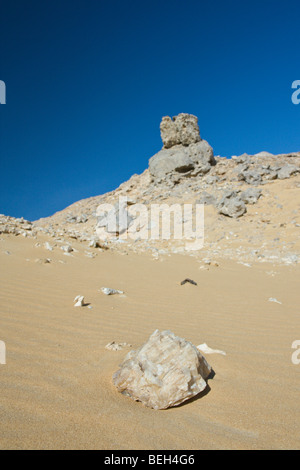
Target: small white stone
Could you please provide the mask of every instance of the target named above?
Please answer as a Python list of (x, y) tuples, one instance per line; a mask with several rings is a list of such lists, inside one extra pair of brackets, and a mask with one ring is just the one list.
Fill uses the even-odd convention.
[(270, 298), (268, 299), (270, 302), (279, 303), (277, 304), (281, 304), (283, 303), (279, 301), (275, 298)]
[(74, 303), (74, 307), (80, 307), (84, 306), (84, 296), (76, 296), (74, 300), (75, 304)]
[(206, 354), (217, 354), (226, 355), (226, 351), (225, 353), (224, 351), (210, 348), (206, 343), (204, 343), (199, 345), (198, 344), (197, 349), (201, 352), (202, 352)]
[(101, 290), (105, 295), (123, 294), (124, 294), (124, 292), (119, 290), (117, 290), (110, 288), (106, 287), (102, 287)]

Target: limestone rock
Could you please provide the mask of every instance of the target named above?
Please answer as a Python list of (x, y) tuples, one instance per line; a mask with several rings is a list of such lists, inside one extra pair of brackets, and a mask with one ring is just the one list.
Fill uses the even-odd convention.
[(141, 401), (144, 405), (156, 409), (165, 409), (179, 404), (197, 395), (206, 388), (206, 380), (210, 374), (212, 369), (200, 352), (191, 343), (169, 331), (161, 331), (156, 330), (145, 344), (135, 351), (129, 351), (121, 367), (113, 376), (113, 382), (119, 391), (137, 401)]
[(184, 113), (180, 113), (179, 115), (174, 117), (173, 119), (175, 123), (179, 137), (180, 143), (185, 146), (187, 146), (193, 143), (200, 141), (200, 136), (197, 117), (193, 115)]
[(124, 292), (119, 290), (114, 289), (106, 287), (102, 287), (101, 290), (105, 295), (111, 295), (120, 294), (124, 294)]
[(200, 204), (209, 205), (216, 205), (217, 201), (214, 195), (207, 192), (208, 191), (203, 191), (200, 196), (198, 200), (196, 202)]
[(227, 216), (235, 218), (242, 216), (247, 210), (245, 204), (239, 195), (234, 191), (226, 191), (223, 196), (218, 205), (218, 209), (219, 213)]
[(268, 299), (270, 302), (279, 303), (277, 304), (281, 304), (283, 303), (279, 301), (275, 298), (272, 298), (272, 297)]
[(80, 296), (80, 295), (75, 297), (74, 302), (75, 302), (74, 307), (83, 307), (84, 305), (84, 296)]
[(300, 171), (299, 168), (294, 165), (289, 164), (285, 164), (287, 165), (282, 166), (280, 170), (278, 172), (278, 179), (284, 179), (288, 178), (292, 175)]
[(165, 148), (166, 149), (173, 147), (175, 145), (181, 144), (187, 146), (193, 143), (200, 141), (200, 136), (197, 117), (190, 114), (182, 113), (172, 118), (168, 116), (163, 117), (160, 126), (161, 137)]
[(248, 188), (248, 189), (242, 192), (241, 195), (241, 199), (247, 204), (255, 204), (261, 196), (262, 194), (262, 190), (258, 188)]
[(64, 245), (66, 246), (62, 246), (61, 249), (63, 251), (66, 253), (70, 253), (74, 251), (71, 245)]
[(160, 126), (161, 137), (164, 145), (164, 148), (169, 148), (175, 145), (180, 144), (180, 138), (174, 121), (171, 117), (167, 116), (166, 116), (162, 118), (162, 120)]
[(149, 170), (152, 177), (156, 180), (161, 180), (167, 177), (171, 178), (175, 175), (188, 176), (195, 176), (208, 173), (212, 166), (216, 164), (213, 154), (213, 150), (206, 140), (201, 140), (201, 141), (190, 145), (187, 147), (180, 145), (175, 146), (169, 149), (163, 149), (152, 157), (149, 161)]
[(167, 175), (173, 172), (186, 173), (194, 169), (194, 165), (190, 159), (186, 149), (181, 146), (175, 148), (162, 150), (152, 157), (149, 162), (149, 168), (151, 175), (157, 178), (163, 178)]
[(211, 166), (216, 164), (211, 146), (204, 140), (202, 140), (200, 136), (197, 117), (186, 113), (182, 113), (172, 118), (168, 116), (162, 118), (160, 126), (161, 135), (163, 143), (163, 149), (152, 157), (149, 161), (149, 168), (150, 174), (155, 181), (162, 181), (167, 177), (177, 184), (180, 175), (189, 176), (195, 176), (209, 172)]
[(247, 183), (251, 185), (258, 185), (262, 182), (262, 178), (258, 171), (252, 170), (246, 170), (248, 171), (243, 171), (240, 176), (243, 181), (243, 178), (246, 182)]
[(246, 164), (250, 164), (251, 162), (251, 156), (246, 153), (243, 154), (239, 156), (235, 157), (235, 160), (237, 164), (241, 164), (245, 165)]
[(214, 349), (210, 348), (206, 343), (203, 343), (199, 345), (198, 344), (197, 348), (201, 353), (210, 354), (217, 354), (226, 355), (226, 352), (222, 351), (223, 350)]

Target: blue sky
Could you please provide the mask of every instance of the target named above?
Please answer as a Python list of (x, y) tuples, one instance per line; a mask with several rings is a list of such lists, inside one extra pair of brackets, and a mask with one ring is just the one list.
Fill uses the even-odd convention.
[(292, 104), (292, 82), (300, 78), (299, 27), (300, 1), (242, 0), (166, 0), (162, 1), (94, 0), (0, 0), (0, 79), (6, 83), (6, 105), (0, 105), (0, 160), (1, 168), (0, 213), (33, 220), (50, 215), (76, 201), (112, 190), (135, 173), (141, 173), (148, 165), (148, 159), (162, 147), (158, 125), (162, 116), (187, 112), (198, 116), (201, 136), (211, 144), (216, 155), (229, 156), (246, 152), (250, 154), (265, 150), (275, 153), (299, 151), (300, 106)]

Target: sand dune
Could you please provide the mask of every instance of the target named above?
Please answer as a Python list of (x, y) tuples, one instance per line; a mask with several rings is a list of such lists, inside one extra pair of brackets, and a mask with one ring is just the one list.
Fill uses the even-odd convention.
[[(221, 260), (218, 265), (201, 269), (198, 259), (179, 255), (163, 256), (156, 260), (148, 254), (131, 254), (126, 256), (108, 251), (98, 252), (94, 259), (86, 258), (82, 244), (74, 241), (73, 246), (77, 251), (66, 257), (59, 248), (49, 253), (42, 244), (49, 238), (40, 234), (36, 240), (2, 234), (0, 244), (0, 340), (5, 341), (7, 350), (7, 365), (0, 365), (0, 448), (12, 449), (263, 449), (300, 448), (299, 383), (300, 366), (292, 363), (292, 342), (300, 337), (299, 299), (299, 266), (277, 266), (254, 263), (250, 268), (229, 260)], [(226, 351), (226, 356), (210, 355), (208, 359), (216, 374), (202, 396), (178, 407), (162, 411), (155, 411), (118, 393), (112, 384), (112, 377), (128, 350), (108, 351), (104, 346), (111, 341), (127, 342), (138, 348), (156, 328), (169, 329), (196, 345), (205, 342), (211, 347)], [(99, 291), (103, 285), (124, 291), (126, 296), (106, 296)], [(92, 308), (73, 308), (73, 298), (80, 293)], [(194, 279), (198, 285), (179, 284), (186, 277)], [(50, 257), (51, 263), (35, 262)], [(269, 302), (268, 298), (275, 298), (282, 303)]]

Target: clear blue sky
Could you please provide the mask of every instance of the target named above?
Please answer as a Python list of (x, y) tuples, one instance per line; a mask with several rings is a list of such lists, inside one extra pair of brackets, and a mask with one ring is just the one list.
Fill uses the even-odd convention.
[(213, 146), (215, 153), (227, 157), (245, 152), (254, 153), (264, 150), (276, 153), (300, 150), (300, 107), (292, 104), (292, 82), (300, 78), (299, 20), (300, 16), (300, 2), (289, 0), (208, 0), (138, 0), (0, 0), (0, 80), (5, 81), (7, 89), (7, 105), (0, 105), (0, 154), (1, 168), (0, 213), (33, 220), (50, 215), (75, 201), (112, 190), (135, 173), (141, 173), (148, 165), (148, 159), (162, 147), (158, 125), (162, 116), (187, 112), (198, 116), (201, 136)]

